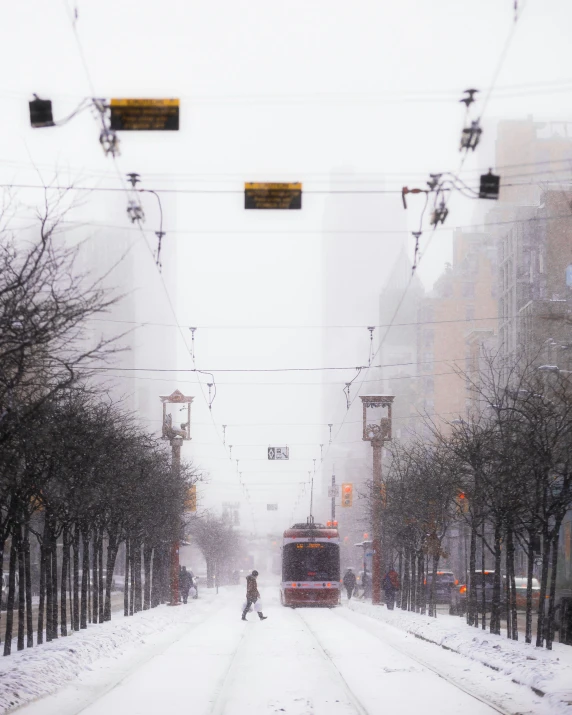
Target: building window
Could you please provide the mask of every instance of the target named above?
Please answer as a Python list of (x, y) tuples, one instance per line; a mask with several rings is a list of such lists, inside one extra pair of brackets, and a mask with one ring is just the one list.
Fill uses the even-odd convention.
[(474, 320), (475, 316), (475, 306), (473, 305), (467, 305), (466, 308), (465, 313), (465, 317), (466, 321), (470, 321)]

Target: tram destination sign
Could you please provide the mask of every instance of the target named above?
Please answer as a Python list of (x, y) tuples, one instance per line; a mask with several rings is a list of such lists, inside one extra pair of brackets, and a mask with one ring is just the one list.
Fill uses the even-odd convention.
[(289, 460), (289, 448), (286, 446), (281, 446), (279, 447), (268, 447), (268, 460)]
[(179, 99), (111, 99), (110, 106), (110, 126), (112, 130), (121, 131), (174, 131), (179, 130)]
[(302, 209), (302, 183), (245, 183), (245, 209)]

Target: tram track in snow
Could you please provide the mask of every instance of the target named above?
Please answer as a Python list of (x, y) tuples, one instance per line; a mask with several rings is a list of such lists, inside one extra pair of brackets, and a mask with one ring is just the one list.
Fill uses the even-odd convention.
[(317, 635), (299, 609), (294, 609), (294, 611), (304, 625), (307, 631), (315, 642), (332, 672), (342, 685), (345, 692), (351, 704), (359, 715), (370, 715), (368, 711), (361, 702), (359, 698), (347, 682), (343, 674), (334, 661), (332, 657), (322, 643)]
[(219, 680), (216, 690), (216, 694), (208, 711), (209, 715), (223, 715), (235, 678), (235, 675), (240, 659), (236, 657), (243, 651), (244, 647), (254, 631), (250, 628), (245, 628), (238, 640), (238, 642), (231, 656), (228, 664), (222, 676)]
[[(425, 660), (415, 655), (413, 655), (406, 649), (400, 648), (393, 643), (383, 639), (379, 635), (350, 619), (345, 617), (338, 609), (331, 609), (330, 612), (336, 617), (340, 618), (365, 631), (377, 639), (403, 656), (415, 662), (419, 665), (433, 673), (470, 697), (480, 702), (492, 710), (503, 715), (525, 715), (518, 712), (512, 712), (505, 709), (493, 702), (470, 690)], [(304, 619), (302, 618), (308, 629), (312, 634), (327, 658), (332, 664), (344, 681), (344, 684), (349, 688), (341, 673), (335, 664), (332, 658)], [(367, 711), (363, 708), (362, 715), (367, 715)], [(356, 695), (352, 696), (359, 702)]]

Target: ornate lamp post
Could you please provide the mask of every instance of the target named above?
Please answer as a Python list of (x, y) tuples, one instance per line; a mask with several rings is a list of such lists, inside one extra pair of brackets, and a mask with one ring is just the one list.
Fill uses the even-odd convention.
[(382, 558), (382, 521), (383, 499), (382, 462), (382, 449), (384, 441), (391, 439), (391, 413), (394, 396), (390, 395), (368, 395), (360, 397), (363, 407), (363, 440), (371, 442), (373, 453), (372, 515), (372, 545), (373, 549), (372, 566), (372, 604), (381, 604)]
[[(172, 451), (172, 467), (173, 474), (178, 475), (180, 471), (181, 455), (181, 448), (184, 440), (190, 440), (190, 419), (191, 403), (195, 397), (185, 395), (176, 389), (170, 396), (159, 396), (163, 405), (162, 438), (169, 440)], [(171, 545), (170, 574), (170, 585), (171, 597), (170, 606), (180, 605), (179, 578), (179, 543), (178, 539)], [(182, 404), (187, 406), (187, 420), (177, 429), (173, 424), (172, 414), (167, 411), (167, 404)]]

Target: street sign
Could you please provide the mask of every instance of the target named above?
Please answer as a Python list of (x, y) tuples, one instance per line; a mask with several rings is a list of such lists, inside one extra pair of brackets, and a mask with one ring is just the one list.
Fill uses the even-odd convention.
[(112, 130), (134, 131), (179, 130), (179, 99), (111, 99), (110, 106), (110, 126)]
[(245, 209), (301, 209), (302, 191), (302, 183), (263, 183), (247, 182), (245, 185)]
[(277, 511), (278, 509), (278, 504), (267, 504), (267, 510), (270, 511)]
[(336, 498), (339, 494), (339, 487), (337, 486), (332, 486), (328, 487), (328, 497), (331, 498)]
[(268, 460), (289, 460), (289, 449), (286, 445), (282, 447), (268, 447)]

